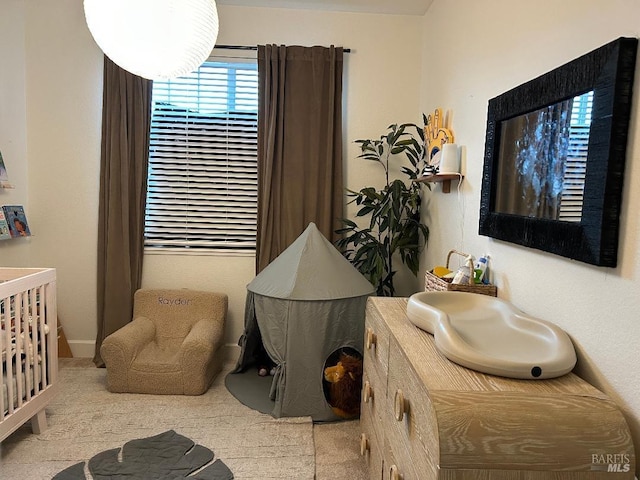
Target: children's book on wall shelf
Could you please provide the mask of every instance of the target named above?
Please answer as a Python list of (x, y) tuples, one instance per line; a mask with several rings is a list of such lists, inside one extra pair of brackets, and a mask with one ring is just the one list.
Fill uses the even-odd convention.
[(8, 225), (9, 233), (11, 238), (26, 237), (31, 236), (23, 206), (18, 205), (6, 205), (2, 207), (5, 219), (5, 220)]
[(5, 217), (4, 212), (1, 208), (0, 211), (0, 240), (6, 240), (11, 238), (9, 227), (9, 226)]
[(13, 188), (13, 187), (9, 182), (8, 174), (6, 169), (2, 155), (1, 151), (0, 154), (0, 188)]

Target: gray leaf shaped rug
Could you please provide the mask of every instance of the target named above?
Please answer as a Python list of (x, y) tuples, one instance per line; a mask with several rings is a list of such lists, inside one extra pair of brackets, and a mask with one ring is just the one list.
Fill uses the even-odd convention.
[[(96, 454), (88, 463), (89, 470), (94, 480), (178, 480), (182, 479), (203, 480), (233, 480), (233, 474), (221, 460), (217, 459), (212, 464), (214, 452), (177, 433), (173, 429), (155, 436), (129, 441), (122, 448), (121, 460), (119, 459), (120, 449), (112, 449)], [(65, 469), (56, 475), (52, 480), (85, 480), (85, 462), (81, 462)]]

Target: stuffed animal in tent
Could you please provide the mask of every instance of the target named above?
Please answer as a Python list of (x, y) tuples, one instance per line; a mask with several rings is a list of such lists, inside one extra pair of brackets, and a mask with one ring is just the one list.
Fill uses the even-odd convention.
[(360, 412), (360, 400), (362, 384), (362, 377), (363, 369), (362, 359), (342, 352), (336, 365), (325, 368), (324, 373), (324, 378), (329, 384), (329, 388), (328, 401), (336, 415), (343, 418), (353, 418), (359, 416)]
[(260, 346), (260, 347), (255, 354), (256, 360), (257, 365), (258, 375), (263, 377), (268, 375), (272, 376), (275, 374), (276, 366), (272, 359), (269, 356), (264, 347)]

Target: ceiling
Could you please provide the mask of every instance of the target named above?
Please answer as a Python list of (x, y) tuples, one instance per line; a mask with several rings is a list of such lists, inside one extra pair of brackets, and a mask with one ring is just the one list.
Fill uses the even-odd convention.
[(434, 0), (217, 0), (217, 4), (226, 5), (302, 9), (355, 12), (364, 13), (373, 13), (407, 15), (424, 15), (431, 4)]

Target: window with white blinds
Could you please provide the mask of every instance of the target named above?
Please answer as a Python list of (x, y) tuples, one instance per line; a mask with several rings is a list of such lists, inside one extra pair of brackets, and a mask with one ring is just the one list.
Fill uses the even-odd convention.
[(568, 145), (568, 153), (565, 166), (563, 188), (561, 196), (558, 220), (574, 222), (581, 222), (584, 195), (589, 137), (593, 105), (593, 90), (574, 98), (572, 103)]
[(145, 226), (145, 249), (167, 249), (185, 252), (196, 249), (214, 251), (243, 251), (255, 249), (257, 205), (257, 63), (231, 63), (210, 61), (188, 76), (166, 81), (154, 81)]

